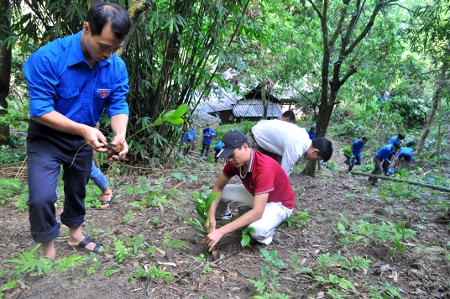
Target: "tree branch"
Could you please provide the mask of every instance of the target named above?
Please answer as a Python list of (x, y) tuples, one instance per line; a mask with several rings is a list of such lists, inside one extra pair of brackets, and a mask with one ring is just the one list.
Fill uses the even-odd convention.
[(318, 16), (321, 20), (322, 21), (324, 20), (324, 16), (323, 16), (318, 8), (312, 1), (313, 0), (309, 0), (307, 1), (311, 4), (313, 8), (316, 12)]
[(383, 0), (379, 0), (379, 1), (376, 5), (373, 11), (369, 21), (364, 29), (361, 33), (344, 53), (346, 56), (351, 53), (354, 49), (361, 41), (367, 34), (374, 24), (374, 21), (379, 12), (382, 8), (387, 6), (391, 4), (392, 3), (399, 1), (397, 0), (391, 0), (387, 1)]

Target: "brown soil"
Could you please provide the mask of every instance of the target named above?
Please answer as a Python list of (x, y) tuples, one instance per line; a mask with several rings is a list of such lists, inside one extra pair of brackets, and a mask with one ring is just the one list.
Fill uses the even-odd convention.
[[(139, 184), (139, 176), (113, 180), (113, 192), (122, 196), (108, 209), (88, 209), (84, 232), (113, 250), (115, 237), (125, 242), (127, 237), (144, 236), (148, 246), (154, 246), (162, 250), (147, 254), (144, 250), (120, 263), (113, 259), (98, 257), (99, 267), (93, 275), (87, 275), (85, 270), (96, 262), (90, 258), (84, 265), (40, 277), (24, 273), (16, 276), (8, 272), (15, 265), (6, 260), (18, 257), (20, 252), (33, 250), (35, 244), (29, 235), (28, 212), (18, 212), (13, 199), (0, 208), (0, 268), (4, 273), (0, 279), (0, 286), (13, 279), (21, 278), (22, 284), (5, 292), (5, 298), (248, 298), (259, 294), (249, 279), (259, 280), (264, 261), (260, 253), (261, 245), (240, 246), (241, 232), (236, 232), (223, 238), (217, 246), (222, 259), (215, 264), (193, 229), (186, 221), (196, 216), (193, 192), (202, 192), (203, 186), (211, 187), (221, 169), (219, 165), (196, 162), (184, 169), (166, 169), (145, 177), (149, 181), (145, 187)], [(297, 197), (295, 211), (307, 211), (310, 218), (308, 225), (298, 228), (295, 221), (291, 226), (278, 228), (273, 243), (263, 248), (271, 252), (277, 250), (277, 257), (285, 262), (285, 267), (279, 268), (277, 292), (288, 295), (284, 298), (332, 298), (327, 292), (335, 288), (343, 298), (383, 298), (370, 293), (370, 287), (386, 292), (386, 281), (398, 291), (402, 298), (450, 298), (450, 257), (444, 246), (450, 246), (448, 225), (433, 223), (433, 219), (444, 214), (447, 208), (445, 193), (408, 185), (409, 191), (399, 195), (392, 191), (392, 183), (383, 180), (378, 188), (368, 185), (366, 177), (348, 174), (341, 155), (337, 149), (333, 159), (338, 168), (335, 172), (325, 168), (313, 178), (301, 175), (298, 170), (290, 176)], [(395, 246), (381, 240), (359, 241), (344, 245), (338, 229), (338, 222), (345, 223), (343, 217), (353, 224), (361, 219), (379, 226), (383, 221), (404, 222), (406, 227), (417, 231), (415, 238), (406, 239), (401, 246), (407, 250), (401, 254)], [(300, 272), (301, 267), (313, 268), (321, 255), (338, 253), (350, 260), (356, 256), (373, 261), (368, 270), (348, 270), (331, 263), (321, 268), (315, 268), (317, 274), (329, 280), (331, 274), (349, 280), (356, 289), (344, 292), (342, 286), (320, 283), (311, 274)], [(180, 192), (176, 195), (167, 195), (167, 204), (140, 210), (129, 204), (147, 197), (150, 191), (160, 189), (165, 194), (175, 187)], [(139, 264), (149, 268), (153, 265), (174, 275), (174, 281), (164, 283), (161, 278), (128, 280)], [(86, 256), (85, 252), (76, 250), (67, 245), (67, 229), (63, 228), (56, 244), (58, 260), (74, 254)], [(184, 241), (189, 248), (177, 248), (168, 245), (167, 239)], [(185, 173), (186, 179), (181, 183), (170, 175), (175, 172)], [(128, 210), (132, 211), (133, 220), (126, 223), (124, 219)], [(115, 269), (119, 271), (106, 278), (104, 269)], [(149, 230), (149, 222), (158, 218), (158, 225)], [(201, 254), (205, 254), (208, 263), (200, 261)], [(197, 180), (188, 177), (193, 174), (197, 175)], [(395, 297), (385, 292), (386, 298)], [(61, 203), (56, 211), (62, 212)]]

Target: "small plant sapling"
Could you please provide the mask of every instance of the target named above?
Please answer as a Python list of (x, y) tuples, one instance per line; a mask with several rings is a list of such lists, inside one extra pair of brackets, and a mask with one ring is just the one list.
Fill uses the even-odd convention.
[[(200, 232), (203, 237), (212, 229), (210, 228), (204, 229), (208, 215), (209, 210), (211, 205), (214, 201), (220, 194), (220, 192), (215, 193), (208, 194), (204, 199), (201, 193), (194, 193), (194, 198), (196, 202), (196, 209), (199, 219), (194, 218), (193, 220), (189, 220), (187, 223), (195, 228)], [(216, 260), (219, 258), (219, 254), (215, 247), (214, 247), (212, 251), (213, 259)]]

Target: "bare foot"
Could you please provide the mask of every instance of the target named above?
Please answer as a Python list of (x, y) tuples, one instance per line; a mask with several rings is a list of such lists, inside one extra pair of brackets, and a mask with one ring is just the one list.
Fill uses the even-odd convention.
[[(112, 190), (107, 187), (106, 188), (102, 190), (102, 196), (101, 194), (100, 201), (103, 202), (109, 202), (111, 200), (112, 196)], [(109, 207), (109, 203), (102, 205), (103, 208), (105, 208)]]
[(43, 252), (43, 257), (49, 258), (53, 260), (55, 260), (56, 256), (56, 251), (54, 245), (54, 240), (52, 240), (41, 244)]

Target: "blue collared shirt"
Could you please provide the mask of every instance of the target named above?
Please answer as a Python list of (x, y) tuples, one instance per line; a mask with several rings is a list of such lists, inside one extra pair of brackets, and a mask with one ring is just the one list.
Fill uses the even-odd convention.
[(365, 145), (366, 144), (362, 142), (361, 139), (357, 139), (359, 140), (354, 141), (351, 146), (352, 152), (355, 156), (360, 156)]
[(413, 153), (411, 148), (403, 147), (405, 148), (402, 148), (397, 158), (400, 160), (401, 160), (404, 156), (406, 160), (407, 158), (407, 162), (411, 162), (413, 158)]
[(129, 114), (129, 109), (125, 98), (129, 90), (127, 69), (121, 58), (114, 54), (107, 61), (97, 62), (92, 69), (82, 53), (81, 37), (82, 31), (76, 34), (51, 42), (31, 55), (24, 66), (24, 74), (28, 84), (30, 100), (30, 114), (31, 118), (39, 117), (50, 112), (55, 111), (78, 123), (95, 126), (102, 116), (104, 105), (108, 106), (107, 112), (109, 117), (119, 114)]
[(380, 149), (376, 154), (376, 156), (388, 162), (389, 163), (390, 161), (390, 157), (396, 153), (396, 148), (395, 150), (392, 144), (388, 144)]
[(217, 135), (214, 130), (210, 128), (205, 128), (207, 129), (203, 129), (202, 134), (203, 134), (203, 138), (202, 143), (209, 145), (211, 145), (213, 137), (217, 136)]
[(397, 136), (399, 135), (392, 137), (389, 142), (388, 144), (394, 144), (396, 142), (401, 143), (401, 141), (399, 137)]

